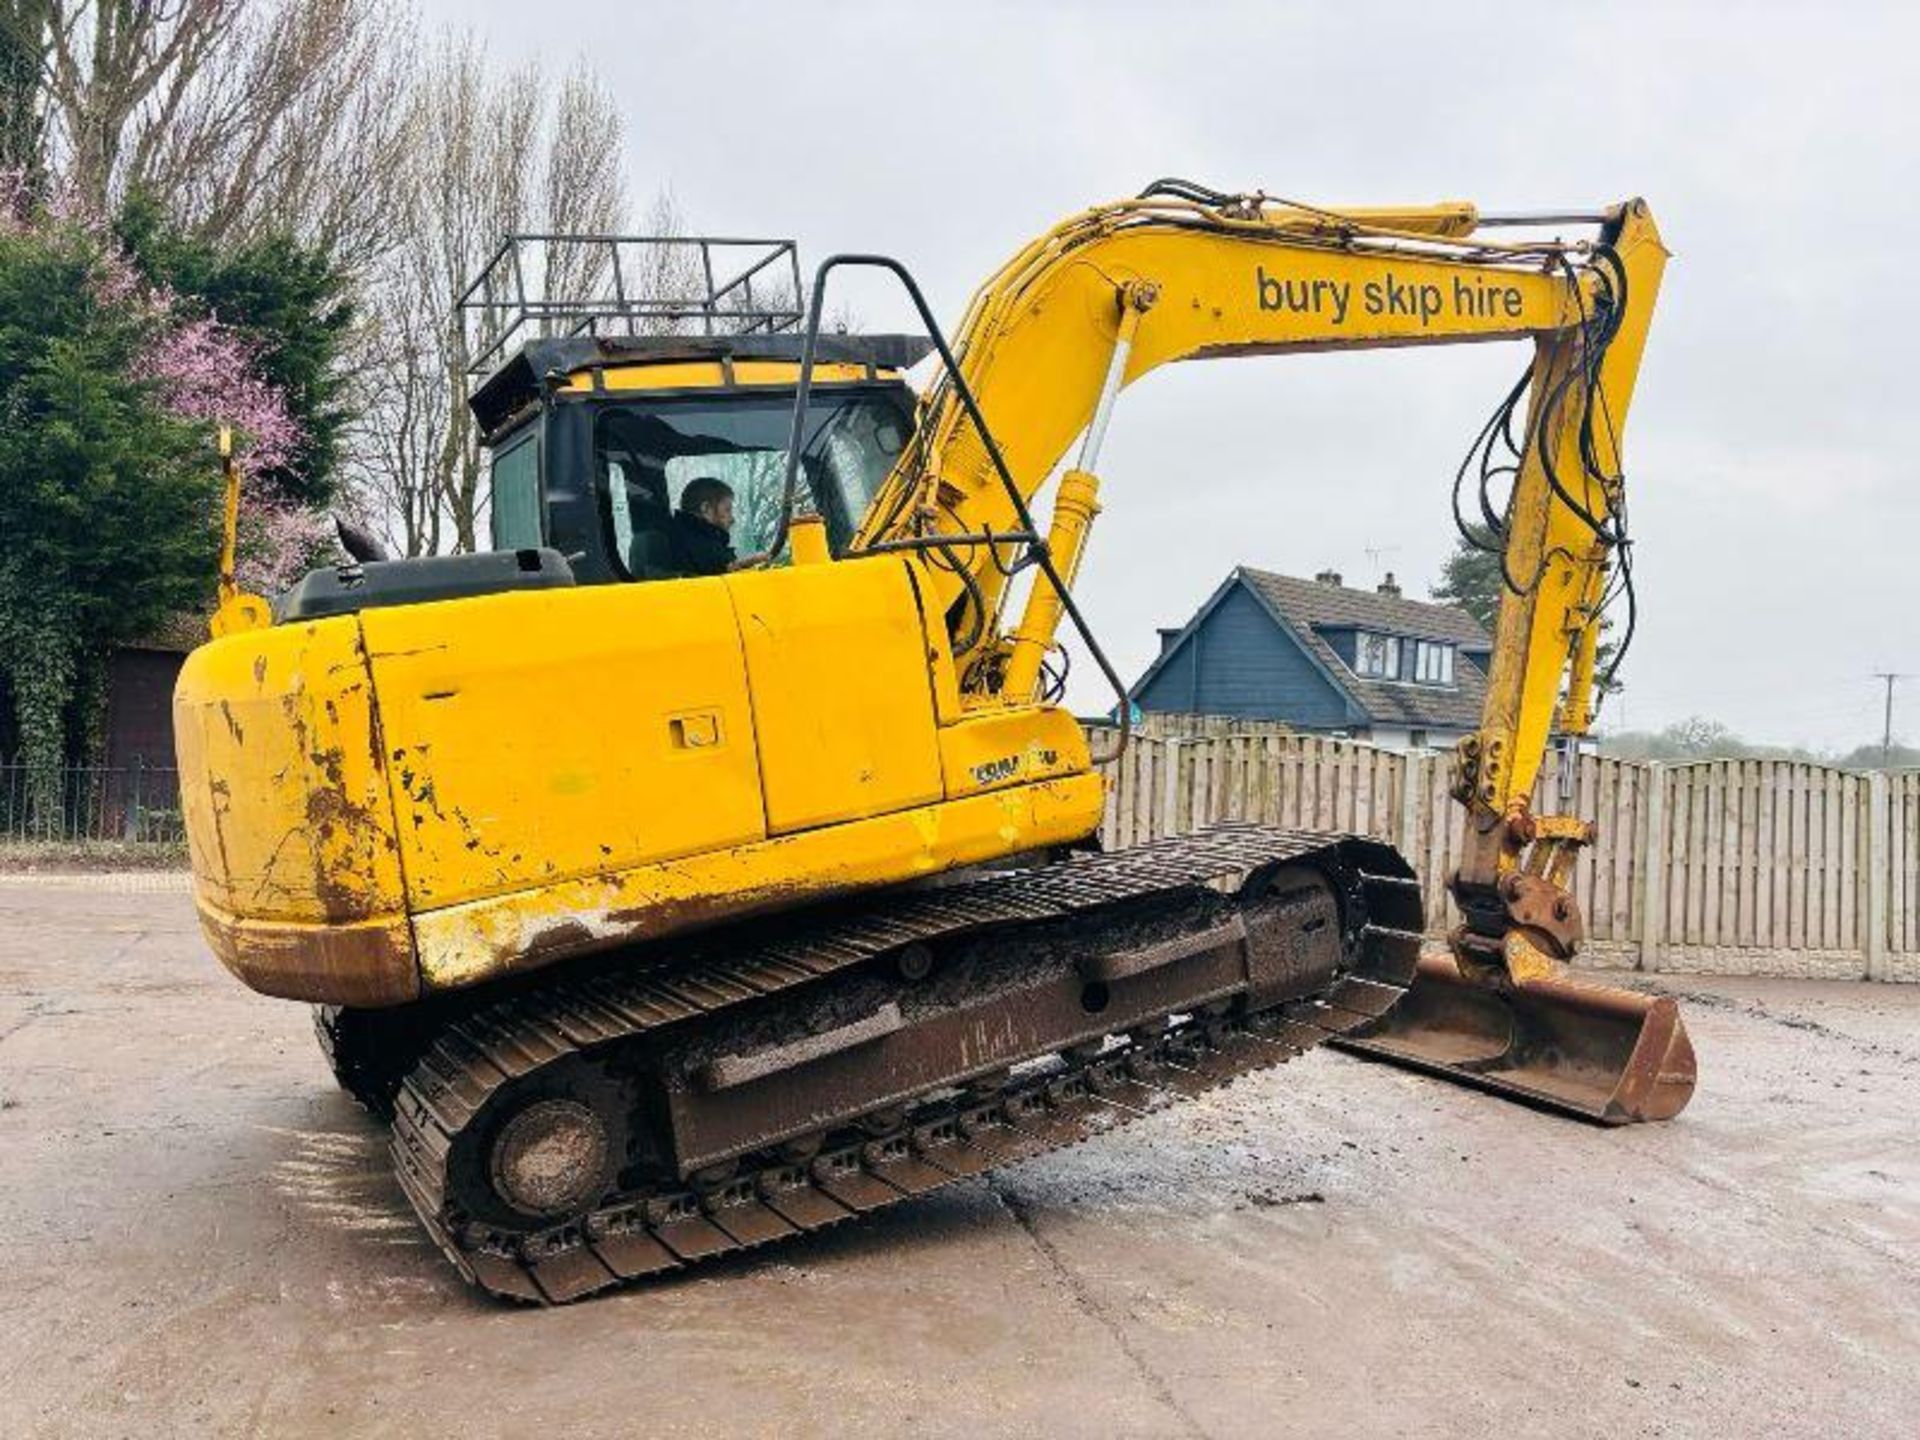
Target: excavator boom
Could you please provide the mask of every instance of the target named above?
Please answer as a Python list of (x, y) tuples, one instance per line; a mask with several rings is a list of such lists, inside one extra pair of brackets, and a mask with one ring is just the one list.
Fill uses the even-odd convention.
[[(927, 400), (915, 445), (899, 460), (860, 531), (864, 545), (981, 536), (932, 579), (943, 605), (998, 618), (1029, 542), (1013, 538), (1031, 525), (1027, 506), (1081, 436), (1082, 450), (1061, 476), (1048, 558), (1070, 583), (1098, 507), (1093, 465), (1119, 390), (1162, 364), (1192, 359), (1510, 340), (1532, 342), (1531, 368), (1475, 442), (1484, 469), (1494, 440), (1507, 442), (1505, 499), (1481, 492), (1482, 525), (1462, 532), (1499, 555), (1504, 582), (1481, 725), (1459, 748), (1453, 794), (1461, 805), (1465, 861), (1449, 883), (1464, 918), (1408, 1000), (1348, 1046), (1608, 1123), (1676, 1114), (1693, 1090), (1693, 1053), (1673, 1003), (1564, 978), (1582, 929), (1568, 877), (1593, 829), (1573, 817), (1533, 815), (1530, 799), (1550, 741), (1577, 748), (1605, 687), (1594, 666), (1605, 612), (1616, 597), (1633, 606), (1620, 442), (1667, 254), (1646, 204), (1636, 199), (1587, 216), (1501, 217), (1499, 226), (1577, 223), (1595, 233), (1575, 241), (1491, 239), (1471, 204), (1390, 210), (1328, 210), (1163, 181), (1140, 197), (1073, 216), (1017, 253), (975, 296), (956, 338), (957, 365)], [(988, 623), (965, 675), (970, 699), (984, 705), (1029, 699), (1061, 619), (1065, 592), (1036, 580), (1020, 622), (1001, 635)]]

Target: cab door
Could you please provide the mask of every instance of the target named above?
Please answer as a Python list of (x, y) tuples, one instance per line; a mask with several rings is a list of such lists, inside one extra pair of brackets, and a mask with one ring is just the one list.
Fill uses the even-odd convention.
[(768, 833), (776, 835), (882, 814), (940, 800), (943, 790), (928, 646), (906, 560), (882, 557), (736, 573), (726, 579), (737, 617), (753, 706)]

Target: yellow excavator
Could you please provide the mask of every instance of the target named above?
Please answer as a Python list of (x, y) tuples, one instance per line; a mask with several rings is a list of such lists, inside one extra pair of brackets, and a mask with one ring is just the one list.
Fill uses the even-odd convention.
[[(704, 283), (647, 294), (645, 239), (511, 236), (461, 303), (480, 382), (471, 403), (491, 453), (491, 551), (388, 561), (363, 539), (270, 604), (233, 586), (230, 558), (238, 480), (229, 465), (228, 558), (212, 639), (187, 660), (174, 705), (196, 907), (214, 953), (258, 992), (308, 1002), (340, 1082), (390, 1124), (397, 1177), (430, 1235), (467, 1278), (497, 1296), (552, 1303), (832, 1223), (1090, 1135), (1329, 1041), (1607, 1123), (1671, 1117), (1693, 1091), (1693, 1056), (1673, 1001), (1568, 979), (1582, 924), (1568, 880), (1591, 825), (1530, 806), (1543, 753), (1589, 729), (1603, 615), (1632, 592), (1619, 440), (1666, 254), (1644, 202), (1564, 215), (1482, 216), (1470, 205), (1335, 210), (1170, 180), (1068, 219), (1023, 248), (981, 288), (949, 344), (905, 267), (883, 256), (834, 256), (806, 290), (790, 243), (692, 240)], [(1095, 464), (1122, 387), (1171, 360), (1491, 340), (1532, 341), (1531, 364), (1477, 436), (1455, 491), (1478, 469), (1479, 514), (1462, 528), (1499, 554), (1505, 580), (1481, 726), (1460, 745), (1454, 790), (1468, 843), (1451, 888), (1462, 917), (1443, 952), (1420, 955), (1427, 918), (1406, 860), (1370, 838), (1239, 825), (1099, 854), (1103, 762), (1127, 742), (1127, 697), (1071, 593), (1099, 505)], [(925, 335), (822, 333), (828, 279), (853, 266), (889, 271), (907, 289)], [(1115, 689), (1118, 721), (1098, 757), (1062, 699), (1065, 626)], [(728, 495), (733, 530), (702, 549), (682, 534), (694, 497)], [(937, 351), (939, 375), (918, 393), (905, 372)]]

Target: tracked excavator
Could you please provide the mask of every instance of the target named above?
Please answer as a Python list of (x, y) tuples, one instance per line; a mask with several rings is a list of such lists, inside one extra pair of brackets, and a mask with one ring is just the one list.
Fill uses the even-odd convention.
[[(830, 1224), (1091, 1135), (1330, 1041), (1608, 1124), (1673, 1116), (1693, 1090), (1693, 1055), (1672, 1000), (1587, 985), (1562, 973), (1582, 937), (1571, 867), (1592, 826), (1532, 807), (1543, 753), (1591, 723), (1602, 614), (1632, 597), (1619, 440), (1666, 254), (1644, 202), (1560, 215), (1483, 216), (1468, 204), (1339, 210), (1167, 181), (1072, 217), (1024, 247), (981, 288), (949, 343), (903, 265), (881, 256), (834, 256), (805, 288), (790, 244), (695, 240), (705, 283), (650, 295), (623, 240), (511, 237), (462, 303), (479, 381), (471, 405), (491, 453), (491, 551), (388, 561), (367, 547), (268, 603), (232, 583), (233, 468), (216, 633), (186, 661), (174, 702), (196, 907), (212, 950), (249, 987), (309, 1004), (340, 1082), (391, 1126), (394, 1168), (424, 1228), (466, 1278), (499, 1297), (555, 1303)], [(1461, 916), (1444, 950), (1422, 956), (1422, 895), (1406, 859), (1376, 839), (1239, 824), (1101, 854), (1102, 764), (1127, 742), (1127, 698), (1071, 590), (1098, 507), (1097, 459), (1122, 387), (1173, 360), (1499, 340), (1532, 342), (1526, 371), (1475, 440), (1455, 493), (1479, 470), (1476, 537), (1499, 552), (1505, 580), (1481, 726), (1460, 745), (1454, 778), (1466, 855), (1450, 886)], [(828, 281), (850, 267), (880, 268), (905, 286), (925, 335), (822, 333)], [(674, 506), (702, 478), (733, 490), (735, 568), (690, 575), (673, 542)], [(1116, 690), (1118, 725), (1091, 741), (1060, 700), (1068, 630)], [(905, 372), (937, 352), (939, 373), (918, 391)]]

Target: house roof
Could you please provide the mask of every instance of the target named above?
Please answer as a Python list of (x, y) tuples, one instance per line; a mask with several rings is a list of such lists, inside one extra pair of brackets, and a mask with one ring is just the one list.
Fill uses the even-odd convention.
[(1424, 639), (1453, 642), (1467, 649), (1490, 649), (1489, 638), (1481, 625), (1463, 610), (1455, 606), (1388, 595), (1371, 590), (1282, 575), (1243, 566), (1237, 571), (1272, 605), (1290, 619), (1328, 628), (1359, 628)]
[[(1236, 569), (1182, 631), (1180, 642), (1167, 646), (1134, 688), (1136, 694), (1235, 586), (1247, 589), (1334, 686), (1372, 723), (1427, 728), (1472, 729), (1479, 724), (1486, 693), (1486, 673), (1467, 656), (1489, 651), (1490, 639), (1477, 621), (1456, 607), (1279, 574), (1243, 566)], [(1344, 629), (1374, 630), (1384, 634), (1454, 643), (1461, 653), (1452, 687), (1367, 679), (1355, 675), (1327, 639), (1327, 632)]]

